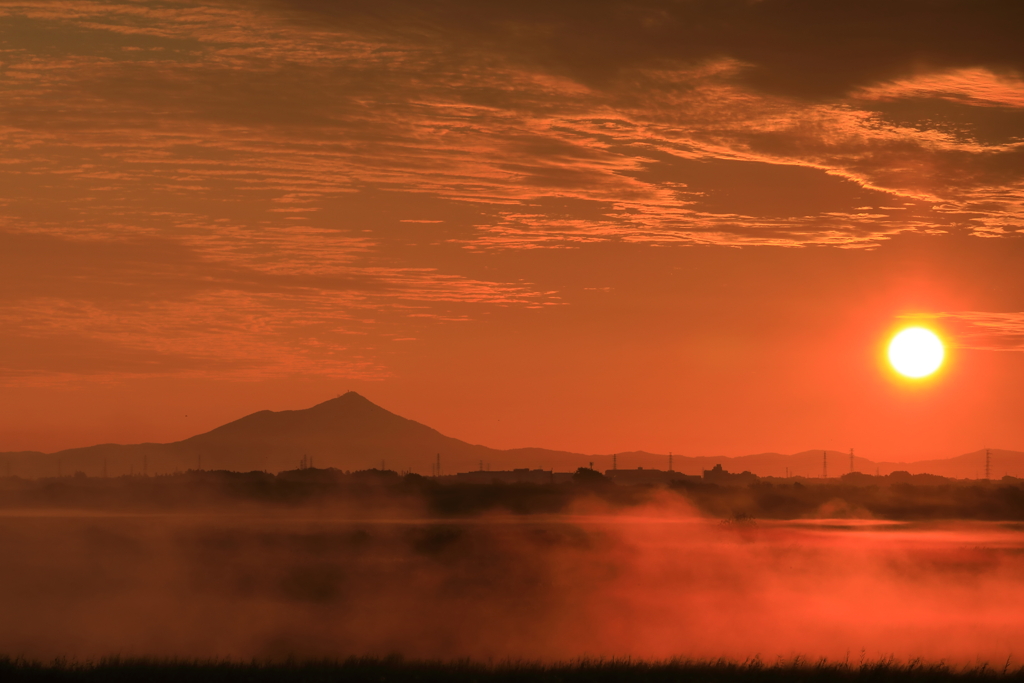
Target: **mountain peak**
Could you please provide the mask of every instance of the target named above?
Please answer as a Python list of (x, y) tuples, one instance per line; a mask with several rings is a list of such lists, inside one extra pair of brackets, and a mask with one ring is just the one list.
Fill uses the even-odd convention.
[(307, 410), (317, 410), (328, 409), (332, 410), (343, 409), (349, 410), (356, 409), (375, 409), (381, 411), (388, 412), (360, 394), (354, 391), (347, 392), (322, 402), (313, 406)]

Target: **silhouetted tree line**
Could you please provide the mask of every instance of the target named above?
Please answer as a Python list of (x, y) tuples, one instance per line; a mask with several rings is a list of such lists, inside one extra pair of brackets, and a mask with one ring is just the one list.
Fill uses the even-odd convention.
[[(625, 508), (652, 501), (658, 487), (615, 484), (594, 469), (579, 468), (571, 482), (547, 484), (527, 483), (442, 483), (435, 478), (376, 469), (348, 472), (332, 469), (303, 468), (274, 475), (265, 472), (193, 471), (171, 475), (106, 478), (79, 476), (34, 480), (0, 476), (0, 508), (45, 507), (93, 509), (175, 509), (247, 505), (351, 505), (363, 510), (387, 509), (439, 516), (467, 516), (490, 511), (505, 511), (518, 514), (559, 513), (580, 497), (595, 497), (613, 507)], [(727, 519), (870, 518), (897, 520), (954, 519), (1024, 521), (1024, 480), (1007, 477), (997, 482), (954, 480), (928, 475), (893, 474), (887, 476), (849, 475), (831, 480), (759, 479), (738, 478), (733, 486), (695, 477), (669, 482), (667, 492), (686, 498), (703, 514)]]
[(917, 520), (944, 519), (1024, 521), (1024, 482), (1015, 479), (1011, 481), (931, 484), (879, 483), (856, 485), (840, 480), (810, 485), (793, 482), (778, 483), (762, 480), (745, 487), (726, 487), (713, 484), (679, 484), (671, 487), (681, 492), (701, 510), (710, 515), (727, 518), (743, 516), (766, 519), (793, 519), (813, 517), (844, 518), (872, 518), (894, 520)]

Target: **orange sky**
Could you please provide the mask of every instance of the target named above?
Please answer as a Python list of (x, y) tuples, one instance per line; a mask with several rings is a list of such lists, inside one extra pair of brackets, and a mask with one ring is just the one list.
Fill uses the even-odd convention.
[[(1024, 8), (1007, 2), (747, 0), (478, 3), (396, 0), (221, 2), (61, 2), (9, 0), (0, 14), (0, 451), (180, 439), (260, 409), (303, 408), (352, 389), (389, 409), (465, 440), (497, 447), (536, 446), (605, 453), (633, 448), (701, 456), (851, 447), (868, 459), (947, 457), (986, 446), (1024, 450), (1024, 59), (1018, 35)], [(899, 381), (880, 363), (886, 336), (904, 322), (923, 322), (944, 333), (950, 362), (935, 378), (915, 383)]]

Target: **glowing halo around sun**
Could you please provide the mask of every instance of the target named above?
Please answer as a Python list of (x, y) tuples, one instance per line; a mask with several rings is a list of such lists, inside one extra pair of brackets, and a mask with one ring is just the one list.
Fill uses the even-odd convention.
[(927, 329), (919, 327), (911, 327), (902, 330), (892, 338), (888, 348), (888, 358), (894, 369), (903, 376), (914, 378), (921, 378), (933, 374), (941, 365), (945, 356), (945, 351), (943, 343), (935, 333)]

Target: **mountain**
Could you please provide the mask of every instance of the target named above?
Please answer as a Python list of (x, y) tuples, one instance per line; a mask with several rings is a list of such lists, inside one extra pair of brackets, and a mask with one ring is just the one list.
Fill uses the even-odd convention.
[[(616, 466), (622, 469), (669, 469), (669, 456), (638, 451), (606, 455), (588, 455), (537, 448), (499, 450), (463, 442), (381, 408), (353, 391), (304, 410), (261, 411), (182, 441), (165, 444), (149, 443), (130, 445), (105, 444), (47, 454), (36, 452), (0, 453), (0, 473), (30, 478), (59, 476), (82, 472), (91, 476), (139, 473), (158, 474), (195, 469), (266, 470), (272, 472), (297, 468), (304, 459), (315, 467), (354, 470), (380, 468), (431, 474), (439, 456), (442, 475), (479, 469), (505, 470), (522, 467), (571, 471), (591, 463), (600, 471)], [(731, 472), (750, 471), (761, 476), (821, 477), (825, 464), (830, 478), (851, 471), (849, 453), (816, 450), (793, 454), (764, 453), (736, 457), (672, 456), (673, 470), (694, 475), (719, 464)], [(857, 456), (852, 469), (869, 474), (886, 474), (898, 470), (960, 478), (983, 478), (985, 470), (985, 450), (946, 459), (909, 463), (875, 462)], [(1024, 475), (1024, 453), (991, 449), (991, 478)]]
[(443, 475), (489, 467), (496, 470), (523, 467), (568, 470), (587, 465), (587, 456), (538, 448), (515, 449), (506, 451), (470, 444), (444, 435), (429, 427), (386, 411), (355, 392), (350, 392), (305, 410), (260, 411), (183, 441), (166, 444), (149, 443), (130, 445), (105, 444), (47, 454), (32, 452), (0, 453), (0, 472), (25, 477), (61, 476), (81, 471), (90, 476), (142, 473), (157, 474), (194, 469), (266, 470), (272, 472), (298, 468), (304, 459), (315, 467), (354, 470), (385, 467), (398, 471), (409, 470), (425, 474), (431, 473), (439, 455)]
[[(866, 474), (886, 475), (896, 471), (905, 471), (915, 474), (927, 473), (951, 478), (968, 479), (985, 478), (986, 450), (981, 450), (947, 459), (932, 459), (907, 463), (901, 462), (874, 461), (857, 456), (853, 458), (852, 469), (850, 454), (831, 450), (813, 450), (792, 454), (766, 453), (734, 457), (705, 456), (701, 457), (674, 457), (674, 469), (690, 474), (696, 474), (719, 463), (727, 470), (733, 472), (749, 471), (762, 476), (794, 476), (818, 478), (827, 472), (828, 477), (838, 477), (852, 470)], [(1024, 478), (1024, 453), (1000, 449), (990, 449), (990, 475), (992, 479), (999, 479), (1006, 475)], [(618, 460), (619, 467), (634, 467), (632, 454), (620, 454)], [(659, 456), (664, 463), (666, 456)]]
[(976, 479), (985, 477), (986, 467), (986, 450), (988, 451), (990, 474), (991, 479), (1000, 479), (1005, 475), (1024, 478), (1024, 453), (1003, 449), (980, 449), (980, 450), (947, 459), (924, 460), (911, 463), (878, 463), (883, 471), (889, 468), (909, 471), (911, 474), (927, 473), (954, 478)]

